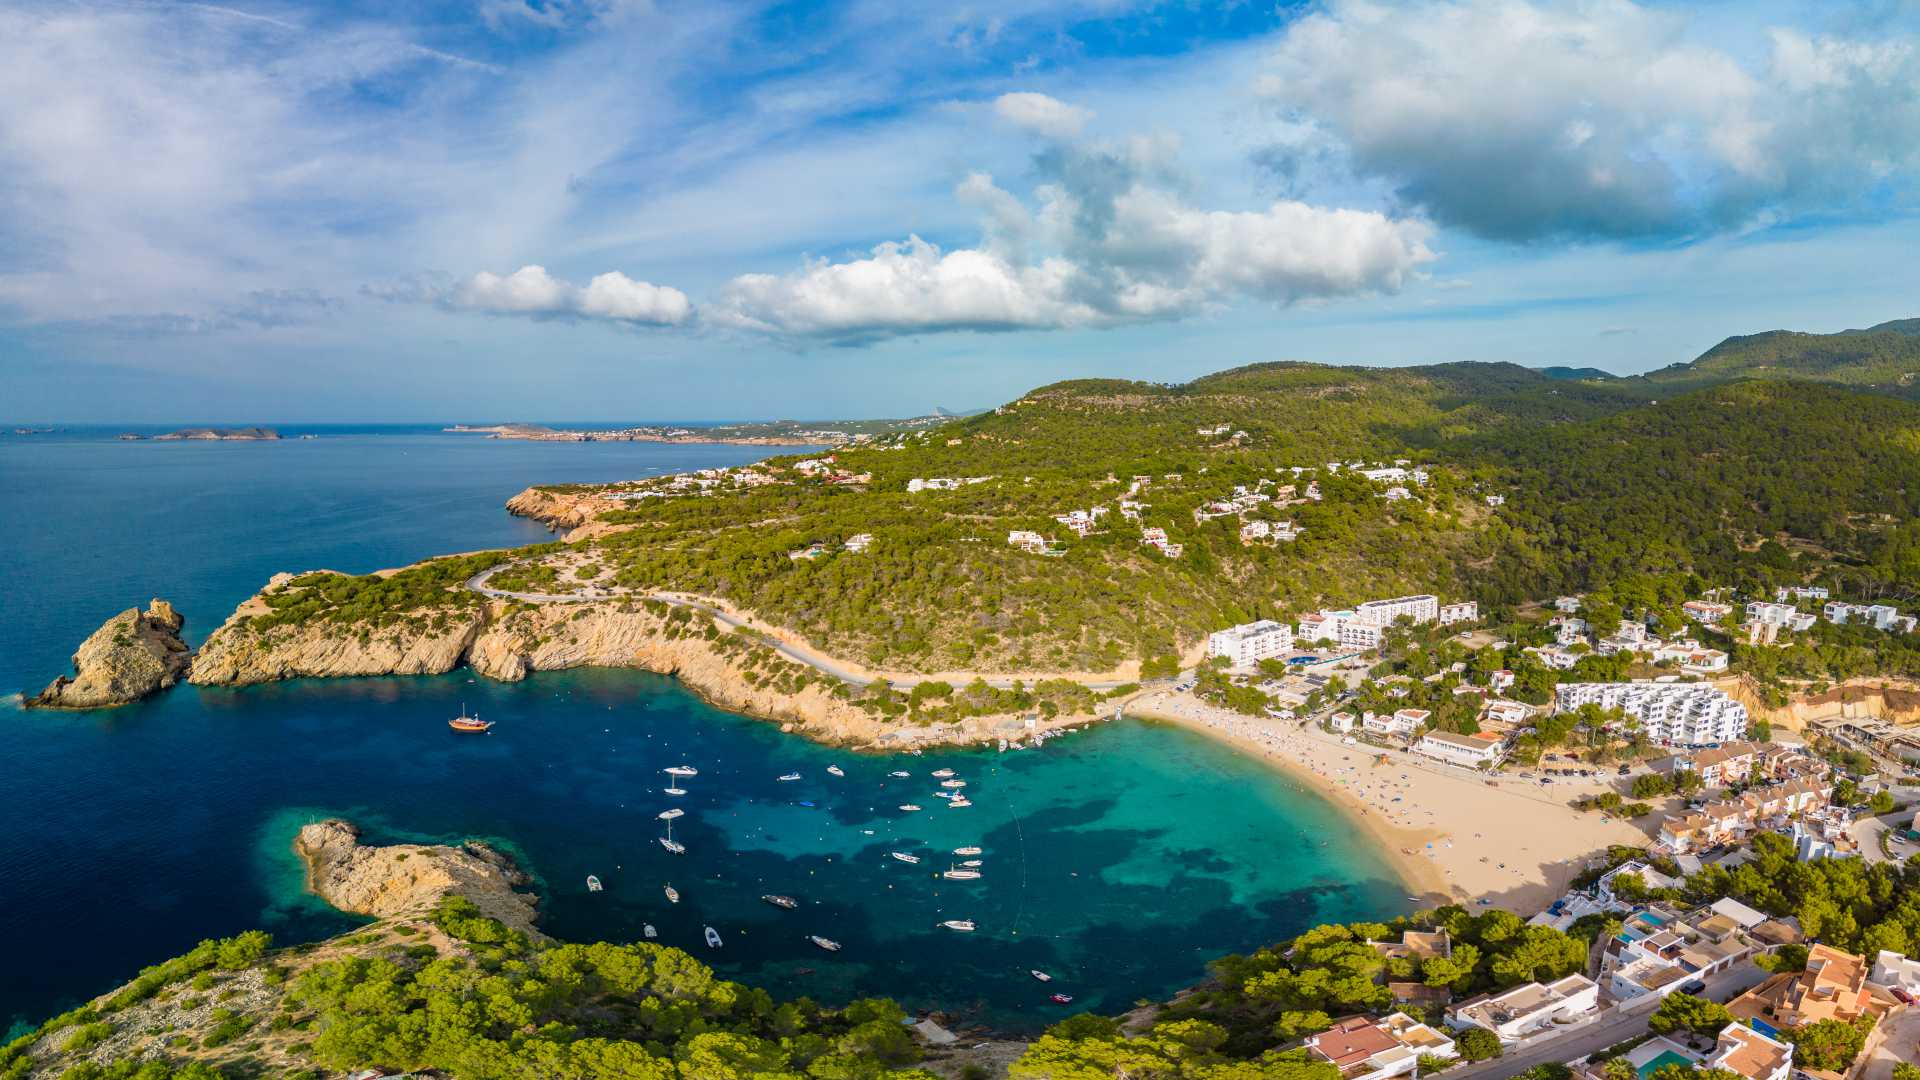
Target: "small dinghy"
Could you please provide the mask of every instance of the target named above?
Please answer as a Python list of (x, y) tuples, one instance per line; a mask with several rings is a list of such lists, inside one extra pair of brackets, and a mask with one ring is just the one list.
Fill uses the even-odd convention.
[(646, 939), (651, 940), (656, 939), (658, 935), (655, 927), (651, 923), (643, 925), (643, 934)]
[(1050, 998), (1054, 1003), (1062, 1005), (1070, 1004), (1073, 1000), (1073, 996), (1062, 993), (1054, 993)]
[(921, 861), (920, 857), (906, 853), (895, 851), (890, 853), (893, 859), (910, 864), (917, 864)]
[(704, 931), (705, 941), (709, 948), (720, 948), (722, 944), (721, 936), (717, 930), (710, 926), (705, 926)]
[(588, 875), (586, 879), (586, 884), (589, 891), (597, 893), (602, 891), (603, 887), (599, 878), (595, 875)]
[(1046, 972), (1036, 969), (1032, 969), (1029, 973), (1033, 978), (1044, 983), (1052, 981), (1052, 976)]

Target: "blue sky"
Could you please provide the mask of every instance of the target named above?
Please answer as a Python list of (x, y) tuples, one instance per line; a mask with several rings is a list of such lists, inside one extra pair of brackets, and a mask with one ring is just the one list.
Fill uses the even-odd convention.
[(1493, 359), (1638, 372), (1692, 357), (1726, 335), (1779, 327), (1828, 331), (1920, 314), (1914, 179), (1920, 155), (1920, 17), (1910, 3), (1630, 3), (1625, 0), (1261, 3), (1130, 0), (991, 0), (959, 4), (496, 0), (403, 4), (201, 4), (19, 0), (0, 19), (0, 418), (18, 422), (761, 418), (904, 414), (992, 405), (1048, 380), (1093, 375), (1169, 379), (1279, 358), (1380, 365)]

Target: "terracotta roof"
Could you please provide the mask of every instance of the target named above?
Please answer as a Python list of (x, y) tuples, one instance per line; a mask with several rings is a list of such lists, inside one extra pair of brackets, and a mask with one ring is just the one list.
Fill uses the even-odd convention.
[(1355, 1015), (1335, 1022), (1333, 1027), (1306, 1040), (1309, 1049), (1342, 1068), (1365, 1060), (1380, 1052), (1395, 1048), (1398, 1044), (1378, 1023), (1365, 1016)]

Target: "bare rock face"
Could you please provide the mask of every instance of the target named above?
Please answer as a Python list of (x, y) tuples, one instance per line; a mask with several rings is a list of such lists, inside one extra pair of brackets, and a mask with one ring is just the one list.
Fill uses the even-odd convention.
[(113, 617), (82, 643), (73, 658), (76, 676), (60, 676), (40, 694), (26, 701), (28, 706), (85, 709), (116, 706), (128, 703), (175, 684), (188, 669), (191, 654), (179, 635), (185, 621), (166, 600), (153, 599), (145, 613), (133, 607)]
[(340, 910), (379, 917), (427, 914), (448, 895), (463, 895), (485, 914), (535, 937), (536, 897), (515, 890), (530, 881), (508, 857), (474, 841), (461, 846), (405, 844), (378, 846), (360, 844), (358, 829), (346, 820), (330, 819), (303, 826), (294, 842), (294, 849), (307, 864), (309, 889)]

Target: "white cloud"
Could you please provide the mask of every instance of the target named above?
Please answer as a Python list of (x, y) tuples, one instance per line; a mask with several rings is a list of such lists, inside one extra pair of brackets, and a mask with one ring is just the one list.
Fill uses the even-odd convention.
[(979, 172), (965, 178), (955, 195), (982, 211), (984, 237), (978, 246), (946, 250), (919, 238), (876, 246), (867, 256), (836, 262), (817, 258), (789, 275), (750, 274), (733, 278), (703, 315), (712, 323), (773, 334), (856, 341), (923, 332), (1101, 327), (1181, 318), (1244, 298), (1280, 304), (1398, 290), (1435, 256), (1426, 244), (1432, 230), (1423, 222), (1370, 211), (1320, 208), (1287, 199), (1250, 212), (1194, 208), (1153, 181), (1166, 163), (1159, 145), (1146, 140), (1121, 151), (1073, 148), (1050, 160), (1054, 181), (1041, 187), (1037, 213)]
[(1775, 208), (1831, 208), (1874, 195), (1876, 185), (1920, 163), (1920, 106), (1912, 92), (1920, 67), (1911, 40), (1865, 43), (1775, 30), (1767, 65), (1745, 65), (1723, 48), (1702, 41), (1689, 17), (1615, 0), (1452, 0), (1411, 6), (1336, 0), (1286, 30), (1257, 86), (1291, 123), (1315, 124), (1357, 174), (1390, 182), (1402, 198), (1446, 223), (1497, 239), (1530, 240), (1558, 236), (1673, 236), (1736, 228)]
[(596, 275), (584, 289), (554, 277), (539, 265), (526, 265), (506, 276), (480, 271), (454, 289), (448, 299), (453, 306), (500, 314), (517, 314), (544, 317), (583, 317), (652, 325), (679, 325), (692, 316), (692, 305), (681, 290), (632, 279), (617, 271)]
[(1078, 136), (1094, 115), (1090, 110), (1069, 104), (1044, 94), (1033, 92), (1012, 92), (1000, 95), (994, 102), (995, 113), (1002, 119), (1024, 130), (1051, 138), (1070, 138)]

